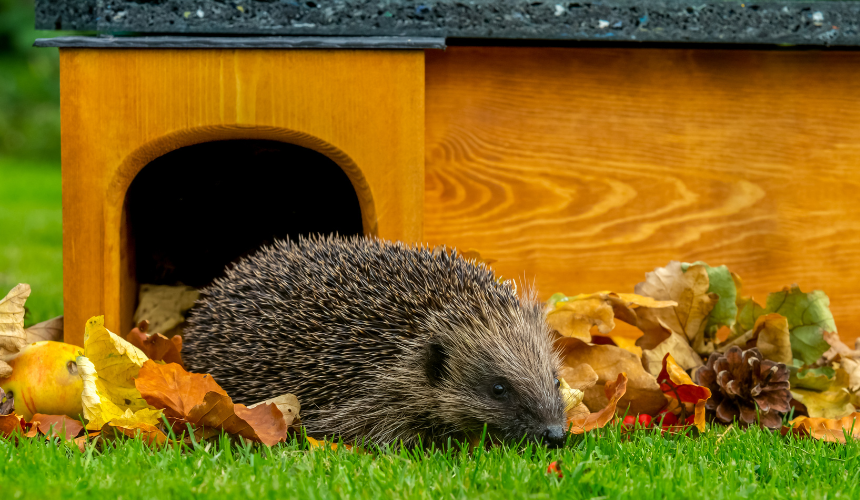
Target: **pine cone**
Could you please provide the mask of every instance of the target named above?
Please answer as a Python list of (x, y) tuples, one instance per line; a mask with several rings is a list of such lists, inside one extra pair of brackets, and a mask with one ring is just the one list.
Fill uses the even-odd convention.
[(757, 420), (757, 407), (762, 426), (773, 429), (781, 427), (782, 421), (780, 414), (788, 411), (790, 407), (789, 372), (786, 365), (765, 359), (757, 348), (744, 350), (734, 345), (723, 354), (715, 352), (710, 355), (706, 366), (701, 367), (696, 373), (696, 383), (711, 389), (711, 397), (706, 403), (706, 409), (715, 414), (717, 420), (724, 423), (731, 423), (736, 417), (740, 423), (751, 424)]

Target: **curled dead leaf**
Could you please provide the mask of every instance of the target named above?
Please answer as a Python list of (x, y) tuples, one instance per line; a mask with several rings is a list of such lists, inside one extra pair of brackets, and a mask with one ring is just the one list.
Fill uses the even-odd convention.
[(569, 430), (572, 434), (581, 434), (590, 430), (604, 427), (615, 415), (618, 403), (625, 394), (628, 380), (626, 374), (620, 372), (615, 380), (607, 382), (604, 387), (607, 405), (598, 411), (587, 415), (582, 415), (581, 412), (569, 412), (567, 423)]
[(288, 429), (297, 430), (301, 422), (300, 413), (301, 406), (297, 397), (291, 394), (287, 394), (273, 398), (248, 406), (249, 409), (253, 409), (258, 406), (266, 404), (274, 404), (280, 410), (283, 415), (284, 421)]
[(634, 294), (618, 294), (611, 292), (600, 292), (591, 294), (584, 294), (568, 297), (560, 293), (553, 295), (547, 303), (546, 311), (548, 324), (562, 336), (581, 339), (587, 342), (591, 340), (590, 329), (595, 326), (601, 334), (607, 334), (615, 329), (616, 325), (614, 319), (619, 319), (634, 326), (638, 323), (637, 316), (633, 309), (640, 308), (667, 308), (677, 305), (671, 301), (658, 301), (648, 297), (644, 297)]
[(846, 435), (856, 439), (860, 439), (860, 413), (855, 412), (838, 419), (812, 418), (804, 416), (798, 417), (790, 421), (788, 426), (783, 426), (781, 434), (785, 435), (790, 432), (799, 436), (808, 436), (822, 441), (833, 442), (846, 443)]
[(156, 361), (163, 361), (166, 363), (176, 363), (184, 367), (181, 356), (182, 342), (182, 337), (178, 336), (174, 336), (169, 339), (160, 333), (148, 334), (149, 321), (143, 320), (133, 329), (129, 333), (126, 338), (127, 341), (139, 349), (150, 359)]
[(671, 354), (678, 364), (685, 370), (696, 368), (703, 365), (702, 359), (690, 345), (685, 338), (675, 332), (665, 340), (652, 349), (648, 350), (643, 350), (642, 360), (648, 372), (655, 376), (659, 374), (662, 369), (663, 364), (663, 360), (667, 354)]
[(191, 287), (183, 286), (141, 284), (138, 299), (139, 304), (134, 314), (133, 319), (136, 324), (145, 319), (149, 321), (151, 331), (166, 333), (185, 321), (184, 313), (192, 307), (199, 296), (199, 291)]
[(684, 422), (689, 415), (694, 415), (694, 424), (701, 433), (705, 431), (706, 402), (711, 397), (710, 389), (695, 384), (691, 378), (675, 361), (671, 354), (667, 353), (663, 359), (662, 368), (657, 380), (665, 396), (670, 402), (668, 410), (677, 416), (680, 422)]
[[(661, 327), (680, 335), (700, 354), (705, 355), (714, 351), (714, 339), (705, 335), (705, 329), (709, 315), (719, 299), (716, 294), (708, 292), (710, 283), (706, 267), (701, 265), (690, 266), (685, 273), (680, 262), (672, 261), (665, 267), (656, 269), (652, 272), (646, 273), (646, 280), (636, 285), (635, 293), (665, 301), (673, 301), (678, 304), (671, 308), (637, 310), (639, 326), (647, 336), (661, 336)], [(637, 343), (644, 348), (648, 348), (641, 343)]]
[(30, 327), (25, 330), (26, 342), (31, 343), (42, 341), (52, 341), (63, 342), (64, 316), (59, 316), (39, 323)]
[(148, 360), (143, 366), (135, 383), (145, 400), (154, 407), (162, 409), (176, 430), (180, 430), (186, 422), (193, 424), (202, 433), (200, 437), (207, 437), (223, 431), (250, 439), (271, 446), (286, 439), (287, 424), (282, 413), (275, 404), (265, 403), (250, 409), (240, 404), (234, 404), (224, 390), (220, 388), (211, 376), (189, 373), (174, 363), (163, 365)]
[(2, 299), (0, 299), (0, 354), (8, 354), (18, 352), (26, 343), (26, 337), (24, 329), (24, 320), (25, 310), (24, 305), (31, 292), (29, 284), (18, 284)]
[[(641, 361), (630, 352), (613, 345), (590, 345), (578, 339), (568, 338), (557, 338), (556, 345), (561, 349), (564, 366), (575, 369), (584, 376), (590, 377), (589, 371), (581, 365), (587, 365), (598, 377), (596, 384), (590, 387), (579, 387), (577, 377), (567, 381), (572, 387), (582, 389), (585, 393), (584, 404), (592, 410), (605, 407), (608, 403), (608, 399), (605, 395), (605, 384), (616, 380), (620, 373), (625, 373), (625, 393), (619, 404), (619, 411), (628, 411), (634, 414), (641, 413), (654, 414), (665, 405), (665, 399), (655, 377), (644, 370)], [(566, 379), (570, 372), (563, 372)]]

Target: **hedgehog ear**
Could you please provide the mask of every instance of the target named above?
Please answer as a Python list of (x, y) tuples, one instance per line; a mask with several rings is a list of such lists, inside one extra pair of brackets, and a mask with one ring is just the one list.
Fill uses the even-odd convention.
[(447, 353), (442, 345), (438, 343), (430, 343), (427, 347), (425, 358), (425, 369), (427, 378), (432, 386), (437, 386), (447, 377), (448, 373), (448, 366), (447, 368), (448, 357)]

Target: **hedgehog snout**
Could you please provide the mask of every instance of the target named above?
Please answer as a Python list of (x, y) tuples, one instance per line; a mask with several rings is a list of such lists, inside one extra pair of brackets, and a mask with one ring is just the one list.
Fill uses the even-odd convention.
[(565, 428), (560, 425), (547, 425), (539, 437), (540, 440), (549, 447), (556, 448), (563, 446), (566, 439), (566, 435)]

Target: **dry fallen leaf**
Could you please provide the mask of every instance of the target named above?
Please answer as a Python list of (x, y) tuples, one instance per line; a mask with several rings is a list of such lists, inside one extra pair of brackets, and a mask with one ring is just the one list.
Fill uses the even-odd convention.
[(568, 412), (568, 419), (567, 423), (570, 433), (575, 434), (581, 434), (587, 431), (597, 428), (602, 428), (615, 416), (618, 404), (625, 394), (628, 380), (626, 374), (620, 372), (616, 379), (606, 383), (604, 388), (607, 405), (598, 411), (587, 415), (575, 415), (571, 418), (572, 413)]
[(240, 404), (234, 404), (229, 396), (221, 389), (210, 375), (191, 374), (187, 372), (175, 363), (161, 365), (149, 360), (144, 364), (136, 381), (136, 386), (148, 403), (163, 410), (165, 415), (172, 421), (175, 430), (186, 422), (205, 430), (201, 437), (206, 437), (216, 434), (222, 430), (271, 446), (286, 439), (287, 424), (282, 413), (275, 404), (265, 403), (250, 409)]
[(835, 370), (836, 375), (829, 388), (825, 391), (818, 391), (795, 388), (791, 388), (791, 396), (805, 406), (810, 418), (839, 419), (855, 412), (856, 408), (852, 403), (852, 395), (848, 390), (850, 376), (842, 367)]
[(181, 356), (182, 342), (182, 337), (176, 336), (169, 339), (159, 333), (148, 334), (149, 321), (143, 320), (133, 329), (129, 333), (126, 338), (127, 341), (142, 351), (149, 359), (157, 361), (163, 361), (166, 363), (176, 363), (184, 367)]
[(784, 316), (774, 313), (759, 316), (756, 321), (753, 330), (753, 337), (756, 338), (756, 346), (765, 358), (791, 366), (793, 358), (792, 355), (790, 335), (788, 321)]
[(637, 316), (633, 309), (660, 308), (667, 308), (677, 305), (670, 301), (657, 301), (649, 297), (644, 297), (634, 294), (618, 294), (611, 292), (598, 292), (591, 294), (582, 294), (570, 297), (565, 296), (559, 293), (553, 295), (549, 300), (546, 308), (547, 320), (551, 328), (559, 332), (561, 336), (581, 339), (587, 342), (591, 340), (590, 328), (595, 327), (602, 334), (607, 334), (615, 329), (616, 325), (614, 319), (619, 319), (634, 326), (638, 323)]
[(647, 371), (655, 376), (660, 373), (666, 354), (671, 354), (678, 364), (686, 370), (695, 368), (703, 365), (702, 359), (693, 349), (684, 337), (674, 332), (671, 336), (659, 344), (653, 349), (643, 351), (642, 361)]
[[(665, 405), (665, 399), (655, 377), (644, 370), (640, 360), (630, 352), (613, 345), (590, 345), (578, 339), (568, 338), (557, 338), (556, 345), (561, 349), (564, 365), (581, 371), (580, 365), (587, 365), (599, 376), (596, 385), (586, 388), (578, 387), (575, 381), (567, 380), (572, 387), (584, 390), (585, 394), (584, 404), (592, 410), (605, 407), (608, 403), (604, 388), (606, 384), (616, 379), (620, 373), (625, 373), (628, 380), (625, 384), (625, 393), (618, 406), (620, 411), (628, 410), (634, 414), (641, 413), (654, 414)], [(568, 373), (562, 372), (567, 379)]]
[(119, 418), (147, 423), (154, 425), (161, 420), (161, 411), (145, 407), (134, 411), (126, 406), (119, 406), (113, 403), (110, 398), (103, 396), (98, 387), (98, 375), (93, 364), (85, 356), (78, 356), (76, 361), (79, 372), (83, 381), (82, 398), (83, 415), (87, 422), (86, 429), (91, 430), (100, 430), (106, 423)]
[(84, 428), (80, 422), (72, 419), (65, 415), (45, 415), (37, 413), (33, 415), (31, 421), (37, 428), (39, 432), (49, 437), (57, 436), (66, 441), (74, 440)]
[(143, 284), (140, 288), (139, 297), (139, 304), (134, 314), (133, 319), (136, 324), (145, 319), (150, 322), (150, 331), (166, 333), (185, 321), (184, 313), (192, 307), (199, 296), (198, 290), (185, 286), (176, 286)]
[(297, 397), (291, 394), (287, 394), (250, 405), (248, 408), (252, 409), (260, 405), (269, 404), (273, 404), (281, 411), (286, 425), (288, 429), (292, 428), (296, 429), (300, 424), (301, 420), (300, 415), (300, 411), (301, 407)]
[[(104, 316), (98, 316), (89, 319), (85, 327), (84, 344), (84, 355), (92, 365), (96, 373), (95, 388), (99, 393), (102, 403), (105, 398), (118, 407), (123, 409), (130, 409), (135, 412), (148, 406), (135, 387), (134, 380), (137, 376), (140, 368), (147, 359), (143, 352), (118, 336), (107, 330), (104, 326)], [(100, 426), (96, 428), (87, 427), (96, 431)]]
[(148, 444), (151, 445), (161, 446), (169, 442), (167, 435), (154, 425), (132, 419), (118, 418), (102, 426), (101, 435), (108, 439), (115, 439), (118, 433), (130, 438), (138, 437)]
[(638, 310), (639, 326), (647, 335), (649, 331), (659, 331), (659, 327), (663, 327), (684, 337), (697, 353), (704, 355), (714, 350), (713, 339), (705, 336), (705, 328), (709, 315), (719, 298), (715, 293), (708, 293), (709, 281), (707, 269), (700, 265), (690, 266), (685, 273), (679, 261), (673, 261), (663, 268), (658, 268), (646, 274), (646, 281), (636, 284), (635, 293), (664, 301), (675, 301), (678, 305), (672, 308), (650, 308)]
[(42, 341), (50, 341), (63, 342), (64, 316), (59, 316), (37, 324), (25, 329), (26, 343), (32, 343)]
[(135, 382), (136, 387), (148, 404), (163, 410), (168, 419), (187, 421), (192, 410), (198, 405), (202, 403), (207, 393), (214, 392), (227, 396), (226, 392), (215, 382), (211, 375), (189, 373), (176, 363), (161, 365), (149, 361), (144, 364)]
[(14, 433), (19, 432), (23, 434), (25, 430), (23, 419), (19, 416), (13, 413), (14, 414), (0, 415), (0, 436), (8, 437)]
[(855, 439), (860, 439), (860, 413), (853, 413), (839, 419), (813, 418), (804, 416), (798, 417), (790, 421), (788, 426), (783, 426), (782, 433), (784, 435), (791, 431), (794, 435), (806, 436), (810, 436), (816, 439), (829, 442), (833, 442), (846, 443), (846, 434)]
[(2, 299), (0, 299), (0, 355), (14, 353), (18, 352), (26, 343), (26, 336), (23, 328), (25, 311), (24, 305), (31, 292), (29, 284), (18, 284)]

